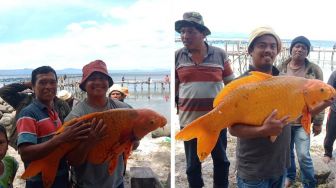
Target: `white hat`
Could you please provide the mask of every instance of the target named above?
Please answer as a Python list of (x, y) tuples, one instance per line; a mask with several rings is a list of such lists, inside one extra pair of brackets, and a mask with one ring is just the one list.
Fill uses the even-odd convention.
[(65, 101), (66, 100), (70, 98), (71, 98), (72, 94), (66, 90), (60, 90), (62, 91), (58, 92), (57, 97)]
[(122, 92), (121, 87), (119, 84), (113, 84), (109, 89), (109, 93), (113, 91), (117, 91)]
[(111, 88), (110, 86), (108, 93), (111, 93), (113, 91), (118, 91), (122, 93), (127, 96), (129, 95), (128, 88), (126, 87), (122, 87), (122, 86), (118, 84), (114, 84), (114, 86), (113, 84)]

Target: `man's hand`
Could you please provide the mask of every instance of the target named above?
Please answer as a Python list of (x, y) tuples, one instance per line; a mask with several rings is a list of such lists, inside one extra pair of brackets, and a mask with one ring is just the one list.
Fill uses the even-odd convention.
[(93, 118), (92, 122), (91, 120), (91, 129), (89, 135), (89, 139), (88, 137), (87, 141), (89, 145), (94, 145), (99, 141), (107, 137), (108, 136), (106, 132), (107, 130), (107, 126), (108, 125), (104, 124), (103, 119), (101, 119), (98, 121), (97, 122), (96, 118)]
[(277, 136), (282, 133), (283, 128), (288, 124), (288, 122), (289, 116), (285, 116), (278, 120), (279, 119), (276, 119), (277, 112), (276, 108), (275, 110), (273, 110), (271, 114), (266, 118), (262, 126), (262, 129), (263, 135), (268, 136)]
[(64, 131), (55, 137), (60, 143), (65, 142), (69, 142), (74, 141), (83, 140), (88, 138), (91, 127), (90, 125), (82, 125), (85, 124), (84, 121), (80, 121), (78, 122), (77, 122), (71, 126), (68, 126), (64, 128)]
[(313, 124), (313, 135), (316, 136), (320, 134), (322, 130), (322, 126), (323, 125)]
[(32, 89), (32, 84), (29, 80), (28, 82), (24, 82), (23, 85), (30, 89)]

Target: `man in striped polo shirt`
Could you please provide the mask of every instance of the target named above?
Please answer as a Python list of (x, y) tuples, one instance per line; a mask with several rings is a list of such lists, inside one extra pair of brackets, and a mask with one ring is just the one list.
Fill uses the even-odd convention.
[[(208, 45), (204, 40), (211, 32), (204, 24), (202, 16), (196, 12), (187, 12), (183, 14), (183, 19), (175, 22), (175, 31), (180, 33), (184, 47), (175, 52), (175, 71), (176, 89), (175, 91), (179, 115), (181, 129), (190, 122), (212, 110), (212, 104), (215, 97), (219, 91), (223, 88), (223, 84), (229, 83), (234, 77), (227, 55), (222, 49)], [(216, 145), (212, 152), (212, 156), (214, 168), (214, 187), (228, 187), (229, 162), (226, 155), (227, 139), (227, 131), (226, 129), (221, 132)], [(184, 142), (187, 165), (186, 171), (188, 178), (189, 186), (194, 188), (203, 187), (204, 183), (202, 179), (201, 164), (197, 156), (197, 139)]]
[[(65, 129), (64, 133), (54, 136), (55, 132), (62, 124), (58, 114), (53, 107), (54, 99), (56, 95), (57, 87), (57, 76), (55, 70), (48, 66), (43, 66), (33, 70), (31, 78), (32, 88), (35, 94), (35, 98), (30, 105), (22, 109), (18, 116), (17, 124), (18, 138), (17, 144), (18, 146), (18, 151), (24, 163), (25, 167), (27, 167), (31, 161), (38, 160), (46, 156), (56, 148), (60, 146), (62, 143), (86, 139), (90, 130), (90, 126), (80, 126), (81, 123), (78, 123)], [(64, 158), (62, 159), (59, 165), (56, 177), (52, 187), (57, 188), (61, 187), (65, 188), (69, 187), (68, 170), (68, 166)], [(41, 178), (41, 174), (26, 180), (26, 188), (43, 188), (43, 183)]]

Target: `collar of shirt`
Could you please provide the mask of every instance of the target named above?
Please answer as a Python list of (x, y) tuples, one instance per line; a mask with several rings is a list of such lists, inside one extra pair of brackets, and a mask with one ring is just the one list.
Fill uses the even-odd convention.
[[(275, 66), (272, 66), (272, 75), (274, 76), (278, 76), (280, 72)], [(249, 68), (248, 72), (255, 71), (256, 70), (254, 66), (250, 64), (249, 67)]]

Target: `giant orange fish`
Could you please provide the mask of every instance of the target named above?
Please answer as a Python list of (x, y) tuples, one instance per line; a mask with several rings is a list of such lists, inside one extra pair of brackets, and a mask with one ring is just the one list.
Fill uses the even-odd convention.
[(194, 120), (174, 136), (178, 140), (182, 140), (187, 141), (197, 137), (197, 154), (201, 162), (210, 154), (216, 143), (221, 130), (236, 124), (243, 124), (255, 126), (261, 126), (263, 122), (271, 113), (274, 109), (278, 110), (276, 118), (279, 119), (289, 114), (289, 122), (294, 121), (302, 115), (301, 123), (304, 129), (308, 134), (310, 133), (311, 117), (310, 111), (314, 108), (321, 102), (335, 97), (336, 93), (333, 87), (319, 80), (288, 76), (278, 76), (274, 77), (271, 75), (252, 71), (250, 75), (234, 81), (227, 85), (223, 89), (216, 97), (214, 101), (214, 109), (208, 113)]
[[(64, 125), (58, 130), (56, 134), (61, 134), (66, 126), (70, 126), (80, 121), (90, 121), (95, 117), (97, 120), (102, 119), (107, 126), (106, 132), (107, 136), (98, 142), (88, 154), (87, 161), (94, 164), (101, 164), (107, 161), (109, 162), (109, 173), (112, 174), (116, 168), (118, 156), (123, 153), (125, 154), (125, 164), (132, 149), (133, 140), (143, 138), (148, 133), (156, 129), (165, 125), (168, 121), (163, 116), (149, 109), (114, 109), (106, 111), (88, 114), (64, 123)], [(25, 179), (32, 177), (42, 172), (42, 178), (44, 187), (51, 187), (53, 183), (59, 164), (60, 159), (77, 146), (80, 142), (76, 142), (61, 144), (58, 148), (42, 159), (31, 162), (21, 177)], [(85, 123), (81, 126), (86, 126), (91, 123)]]

